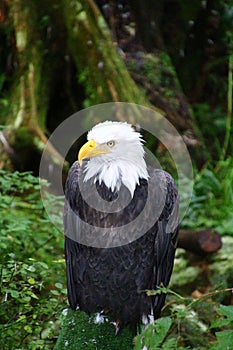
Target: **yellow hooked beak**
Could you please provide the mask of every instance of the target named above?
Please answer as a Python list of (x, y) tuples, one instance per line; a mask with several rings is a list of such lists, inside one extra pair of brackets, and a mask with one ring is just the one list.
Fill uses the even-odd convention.
[(98, 144), (92, 139), (83, 145), (79, 151), (78, 156), (78, 160), (81, 166), (82, 164), (82, 160), (86, 158), (91, 158), (97, 156), (101, 154), (105, 154), (109, 153), (108, 151), (102, 148), (101, 149), (99, 144)]

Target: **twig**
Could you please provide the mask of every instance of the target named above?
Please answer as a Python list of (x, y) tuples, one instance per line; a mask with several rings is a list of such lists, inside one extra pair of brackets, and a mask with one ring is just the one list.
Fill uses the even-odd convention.
[(189, 309), (190, 308), (195, 304), (201, 300), (206, 299), (213, 296), (230, 291), (233, 293), (233, 288), (226, 288), (222, 290), (215, 290), (215, 291), (204, 294), (199, 297), (192, 300), (190, 304), (188, 304)]
[[(233, 294), (233, 288), (226, 288), (221, 290), (217, 290), (204, 294), (199, 297), (194, 299), (195, 298), (184, 297), (170, 289), (165, 287), (159, 287), (155, 290), (144, 290), (140, 292), (146, 292), (148, 296), (151, 296), (160, 294), (164, 293), (165, 294), (171, 294), (175, 296), (177, 298), (183, 301), (190, 301), (187, 306), (189, 308), (191, 308), (193, 305), (202, 300), (219, 294), (224, 293), (231, 291)], [(190, 300), (191, 298), (191, 302)]]

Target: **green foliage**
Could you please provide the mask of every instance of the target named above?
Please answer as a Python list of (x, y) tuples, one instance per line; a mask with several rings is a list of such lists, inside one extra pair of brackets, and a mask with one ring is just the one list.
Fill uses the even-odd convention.
[(213, 343), (210, 347), (210, 350), (214, 350), (231, 349), (233, 346), (233, 306), (229, 306), (221, 305), (217, 311), (218, 312), (218, 316), (214, 319), (211, 325), (211, 328), (216, 328), (218, 329), (223, 327), (225, 329), (221, 331), (217, 331), (216, 333), (217, 341)]
[[(210, 350), (231, 349), (233, 345), (233, 306), (220, 305), (218, 308), (209, 298), (216, 294), (222, 293), (225, 291), (215, 291), (203, 296), (198, 299), (189, 298), (185, 298), (170, 290), (165, 288), (161, 288), (162, 292), (166, 292), (171, 294), (174, 300), (170, 301), (171, 310), (170, 315), (163, 317), (155, 321), (155, 323), (151, 324), (135, 337), (135, 350), (159, 350), (157, 349), (176, 350), (190, 349), (201, 350)], [(214, 328), (223, 330), (215, 332), (216, 340), (212, 334)], [(158, 294), (160, 290), (148, 292), (150, 295), (154, 294)]]
[(210, 152), (213, 159), (217, 160), (221, 153), (221, 149), (223, 145), (222, 142), (225, 131), (226, 122), (225, 119), (226, 113), (221, 106), (213, 107), (206, 103), (194, 104), (193, 108), (196, 122), (202, 134), (204, 140), (203, 141), (206, 146)]
[(1, 252), (0, 261), (0, 349), (50, 349), (58, 332), (59, 321), (59, 314), (66, 301), (66, 292), (63, 253), (63, 238), (50, 222), (43, 208), (40, 196), (38, 179), (34, 177), (29, 173), (8, 173), (0, 170), (0, 223), (1, 233), (0, 248)]
[[(178, 251), (173, 277), (172, 286), (185, 287), (187, 298), (182, 290), (182, 296), (170, 290), (164, 289), (150, 293), (157, 293), (164, 292), (168, 293), (167, 305), (163, 312), (164, 316), (138, 334), (133, 345), (131, 331), (126, 327), (116, 338), (114, 326), (108, 322), (98, 326), (85, 313), (70, 311), (60, 319), (61, 311), (67, 303), (65, 284), (65, 272), (63, 256), (63, 237), (50, 222), (43, 208), (40, 196), (38, 180), (29, 173), (8, 173), (0, 170), (0, 209), (1, 213), (0, 218), (1, 235), (0, 246), (1, 251), (0, 260), (0, 349), (52, 349), (59, 334), (56, 350), (67, 348), (72, 349), (80, 348), (91, 349), (152, 349), (177, 349), (218, 350), (231, 347), (232, 337), (232, 306), (221, 305), (218, 308), (218, 301), (222, 302), (226, 293), (214, 291), (198, 299), (190, 298), (188, 286), (191, 282), (198, 286), (197, 282), (201, 268), (189, 265), (182, 251)], [(193, 216), (185, 220), (189, 226), (193, 219), (196, 225), (204, 222), (204, 218), (222, 228), (224, 222), (221, 218), (229, 219), (226, 213), (230, 212), (231, 204), (232, 188), (230, 184), (232, 180), (232, 159), (220, 163), (220, 171), (205, 169), (196, 176), (194, 199), (190, 209)], [(230, 268), (232, 264), (231, 255), (233, 241), (227, 241), (230, 237), (223, 237), (223, 248), (213, 257), (209, 269), (211, 273), (210, 284), (228, 288), (230, 279), (233, 274)], [(219, 216), (211, 217), (209, 208), (213, 208)], [(49, 195), (52, 205), (59, 198)], [(61, 216), (57, 214), (57, 221), (61, 220)], [(60, 323), (63, 327), (60, 332)], [(226, 181), (222, 181), (223, 175)]]
[(170, 286), (184, 286), (195, 281), (200, 273), (200, 268), (197, 266), (189, 266), (188, 263), (187, 259), (185, 257), (185, 253), (183, 249), (177, 249), (174, 268), (170, 283)]
[[(161, 348), (160, 346), (162, 345), (167, 334), (171, 326), (172, 322), (172, 321), (170, 317), (164, 317), (155, 321), (155, 323), (149, 326), (139, 335), (135, 338), (135, 350), (140, 350), (144, 348), (142, 347), (146, 347), (147, 349), (156, 350)], [(170, 346), (174, 345), (174, 337), (173, 340), (169, 339), (169, 345), (168, 347), (167, 341), (162, 347), (162, 349), (170, 349), (174, 348)]]
[(228, 350), (232, 349), (233, 343), (233, 331), (231, 330), (223, 330), (225, 331), (217, 332), (216, 331), (217, 341), (218, 342), (213, 343), (210, 348), (210, 350), (220, 350), (224, 349)]
[(210, 281), (211, 285), (216, 286), (221, 286), (221, 288), (225, 288), (229, 286), (233, 286), (233, 268), (232, 261), (233, 241), (233, 237), (231, 236), (223, 236), (222, 241), (223, 245), (221, 250), (211, 258), (211, 264), (209, 268), (210, 271), (209, 276)]
[(217, 317), (214, 319), (211, 325), (211, 328), (217, 328), (225, 326), (228, 326), (232, 328), (233, 330), (233, 306), (229, 306), (221, 305), (219, 309), (218, 310), (218, 314), (223, 317), (220, 317), (222, 318)]
[(233, 235), (233, 185), (232, 187), (233, 179), (233, 158), (229, 157), (228, 159), (218, 164), (218, 168), (217, 170), (210, 167), (205, 167), (201, 172), (196, 175), (192, 200), (189, 207), (188, 213), (182, 223), (184, 227), (195, 228), (203, 227), (208, 228), (214, 228), (221, 234)]

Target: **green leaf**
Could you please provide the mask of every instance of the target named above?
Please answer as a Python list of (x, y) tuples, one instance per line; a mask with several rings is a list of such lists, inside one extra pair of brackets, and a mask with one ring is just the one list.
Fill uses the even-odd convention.
[(27, 294), (31, 297), (35, 299), (39, 299), (38, 296), (31, 291), (28, 291)]
[(214, 328), (219, 328), (225, 326), (229, 324), (229, 321), (227, 319), (223, 319), (219, 318), (219, 316), (215, 318), (214, 318), (213, 322), (212, 322), (210, 327), (211, 329)]
[(233, 321), (233, 305), (227, 305), (229, 306), (221, 305), (219, 309), (218, 308), (218, 313), (221, 315), (225, 316), (225, 317), (230, 321), (228, 322)]
[(23, 300), (20, 300), (21, 303), (25, 303), (26, 304), (30, 302), (31, 301), (31, 297), (29, 296), (25, 296), (21, 299)]
[(16, 322), (22, 322), (26, 320), (26, 316), (25, 315), (21, 315), (17, 320)]
[(35, 280), (34, 278), (29, 278), (28, 280), (29, 284), (34, 285), (36, 281)]
[(173, 338), (170, 338), (163, 344), (162, 349), (165, 350), (172, 350), (177, 349), (177, 339)]
[(32, 329), (29, 325), (25, 325), (24, 328), (24, 330), (28, 333), (32, 333)]
[(62, 289), (63, 287), (64, 286), (60, 283), (55, 283), (55, 287), (59, 289)]
[(56, 290), (51, 290), (51, 294), (59, 296), (57, 295), (60, 295), (60, 292)]
[(210, 328), (217, 328), (221, 327), (226, 326), (233, 322), (233, 306), (229, 305), (230, 306), (221, 305), (217, 311), (219, 315), (224, 316), (224, 318), (222, 318), (216, 317), (213, 321)]
[(19, 292), (15, 290), (9, 290), (10, 293), (13, 299), (14, 297), (15, 299), (19, 298)]
[[(170, 328), (172, 323), (172, 319), (169, 317), (163, 317), (157, 320), (156, 320), (154, 324), (149, 325), (141, 334), (136, 337), (135, 338), (135, 350), (140, 350), (144, 348), (146, 349), (155, 350), (159, 349), (163, 342)], [(167, 349), (171, 349), (171, 343), (174, 341), (169, 341), (168, 346), (170, 346), (169, 348), (167, 346)]]
[(225, 331), (216, 332), (217, 342), (213, 343), (210, 348), (210, 350), (231, 350), (233, 345), (233, 331), (231, 330), (223, 330)]
[(155, 345), (161, 345), (161, 344), (166, 336), (171, 326), (172, 322), (171, 318), (169, 317), (163, 317), (157, 320), (156, 319), (155, 326), (156, 332), (155, 341)]

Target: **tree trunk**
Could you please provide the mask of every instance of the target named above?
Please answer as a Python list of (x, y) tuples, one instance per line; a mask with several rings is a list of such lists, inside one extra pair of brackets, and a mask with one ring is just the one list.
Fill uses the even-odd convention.
[[(6, 141), (1, 143), (1, 147), (5, 155), (1, 160), (1, 168), (7, 168), (16, 167), (20, 170), (24, 169), (27, 163), (33, 161), (37, 155), (38, 160), (48, 139), (45, 134), (46, 122), (46, 116), (48, 101), (48, 84), (51, 72), (49, 68), (45, 63), (45, 48), (41, 37), (38, 31), (39, 24), (39, 18), (37, 8), (35, 2), (20, 0), (8, 1), (7, 2), (9, 12), (9, 18), (14, 29), (15, 39), (15, 54), (17, 62), (17, 70), (15, 70), (11, 87), (8, 93), (10, 102), (9, 110), (5, 120), (6, 127), (2, 134), (2, 139)], [(50, 161), (62, 164), (63, 160), (52, 145), (48, 145), (51, 157)], [(14, 150), (13, 158), (9, 152), (9, 149)]]
[[(2, 139), (7, 141), (1, 144), (7, 158), (12, 160), (6, 147), (6, 142), (15, 152), (16, 162), (12, 165), (18, 167), (22, 170), (30, 168), (30, 162), (35, 159), (35, 153), (39, 161), (42, 152), (47, 141), (46, 133), (46, 119), (51, 91), (49, 89), (53, 75), (53, 65), (51, 65), (51, 56), (48, 52), (52, 47), (47, 48), (44, 43), (46, 39), (44, 32), (39, 32), (40, 22), (40, 16), (44, 17), (47, 12), (46, 4), (42, 0), (39, 17), (38, 4), (30, 1), (22, 0), (8, 0), (8, 4), (11, 22), (15, 33), (15, 46), (17, 61), (17, 69), (14, 73), (13, 82), (8, 93), (11, 102), (5, 122), (6, 126)], [(52, 22), (57, 31), (61, 22), (65, 22), (67, 34), (64, 39), (68, 41), (68, 53), (73, 59), (77, 68), (79, 83), (83, 84), (86, 98), (84, 105), (89, 106), (97, 103), (122, 101), (131, 102), (150, 107), (156, 110), (147, 100), (130, 76), (126, 67), (116, 50), (116, 46), (113, 42), (108, 28), (100, 12), (92, 0), (87, 1), (69, 2), (63, 1), (58, 5), (57, 15), (60, 19), (59, 23)], [(49, 145), (50, 155), (48, 162), (62, 164), (63, 159), (51, 145)], [(3, 157), (1, 167), (8, 167), (6, 161)], [(123, 120), (124, 116), (118, 113), (116, 118)], [(49, 2), (50, 12), (53, 8), (52, 3)], [(136, 120), (132, 114), (132, 124)], [(83, 121), (86, 127), (89, 121)]]
[(69, 46), (79, 71), (79, 78), (80, 82), (85, 84), (86, 94), (88, 98), (86, 105), (90, 105), (112, 101), (116, 102), (120, 101), (125, 102), (133, 102), (144, 105), (149, 105), (147, 100), (140, 91), (130, 76), (122, 60), (117, 52), (116, 43), (114, 43), (106, 23), (99, 10), (93, 0), (82, 0), (77, 2), (68, 2), (64, 1), (64, 6), (65, 20), (67, 28), (69, 40)]

